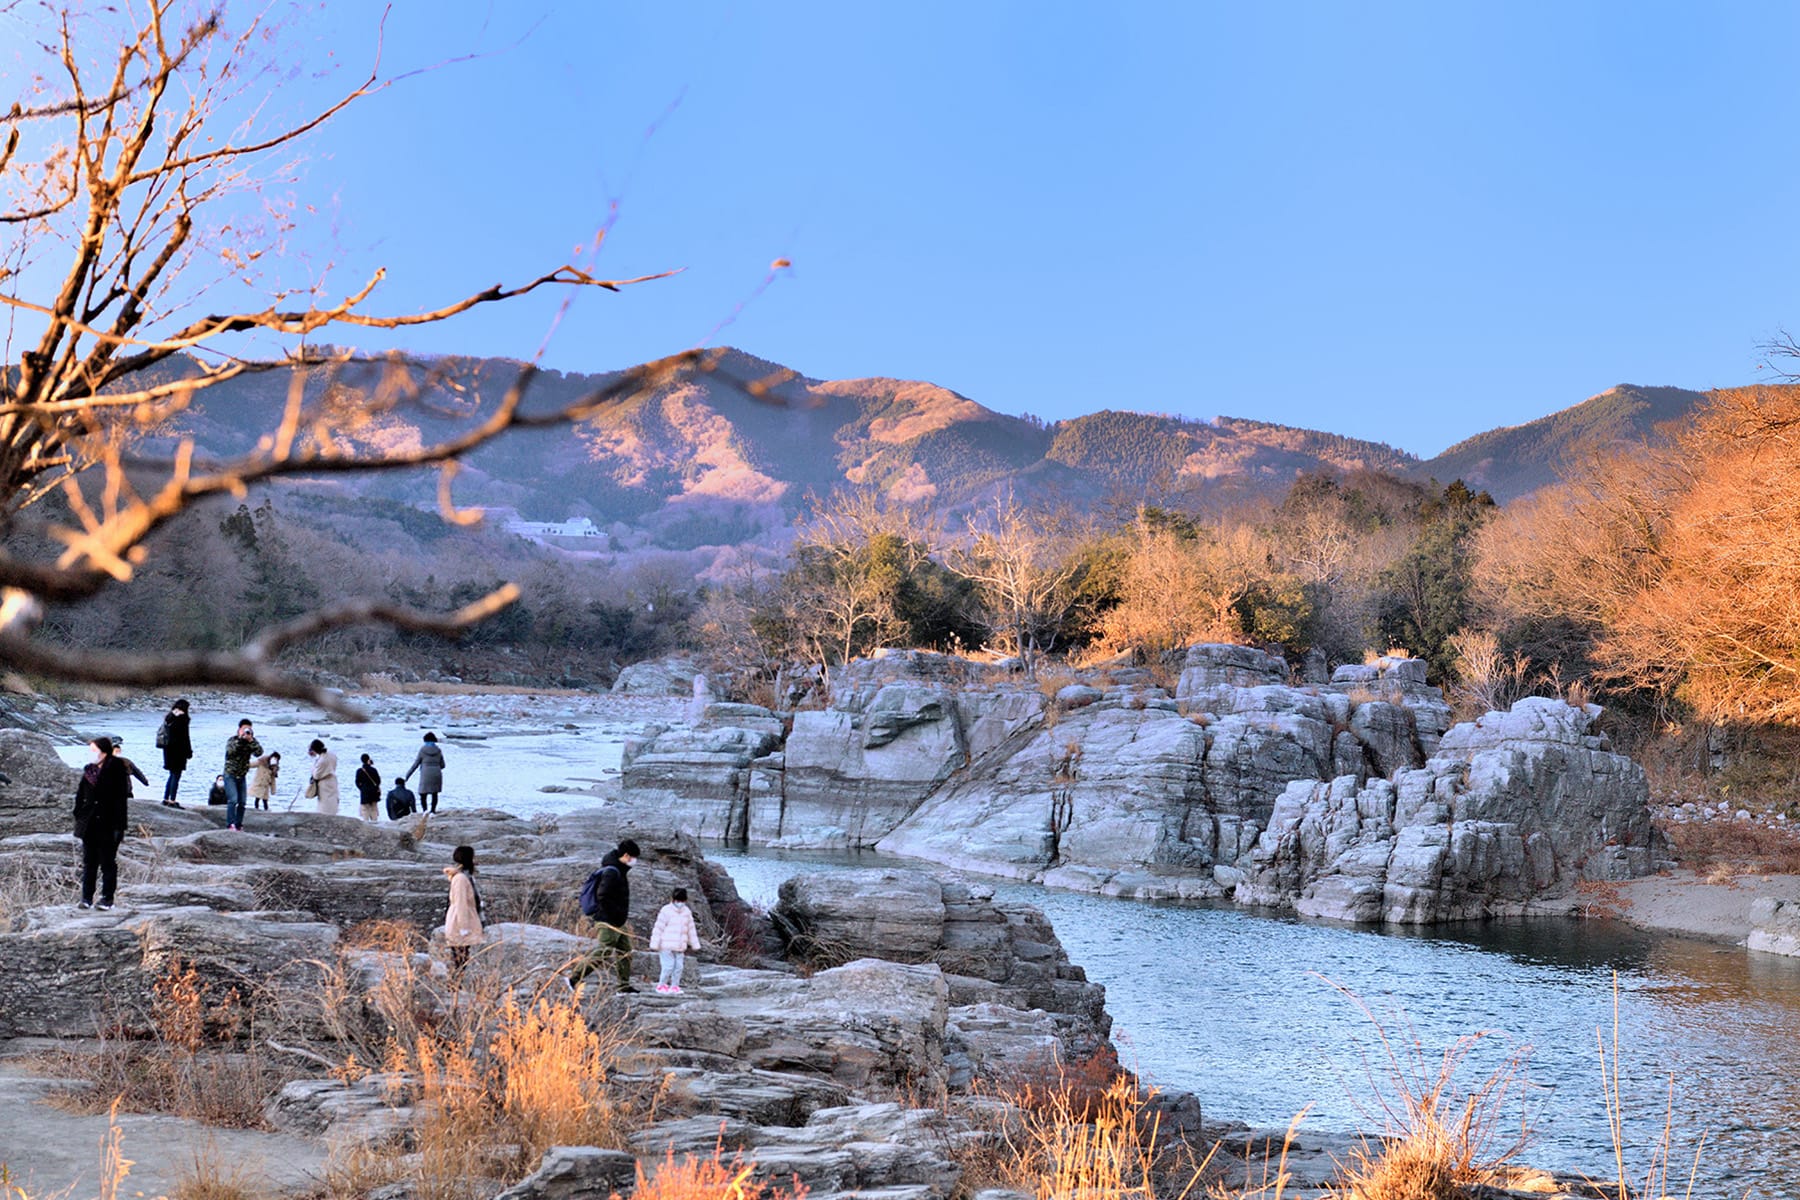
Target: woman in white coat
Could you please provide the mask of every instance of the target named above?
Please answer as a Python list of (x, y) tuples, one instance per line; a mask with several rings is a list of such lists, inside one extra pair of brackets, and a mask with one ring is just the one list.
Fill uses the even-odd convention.
[(320, 739), (314, 739), (309, 746), (308, 754), (312, 761), (309, 774), (308, 794), (316, 797), (318, 812), (325, 815), (337, 815), (339, 799), (339, 786), (337, 776), (337, 757)]
[(666, 994), (682, 994), (680, 985), (686, 951), (700, 949), (695, 919), (687, 904), (687, 889), (678, 887), (671, 892), (671, 901), (660, 910), (649, 941), (649, 948), (660, 954), (661, 970), (657, 991)]

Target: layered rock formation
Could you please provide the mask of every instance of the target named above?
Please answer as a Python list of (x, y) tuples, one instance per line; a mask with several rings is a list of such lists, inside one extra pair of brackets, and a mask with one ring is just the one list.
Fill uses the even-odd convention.
[(1647, 874), (1654, 868), (1656, 850), (1642, 770), (1592, 729), (1599, 708), (1578, 709), (1557, 700), (1528, 697), (1507, 713), (1492, 713), (1449, 730), (1424, 766), (1359, 783), (1355, 776), (1292, 784), (1278, 802), (1254, 850), (1237, 865), (1247, 873), (1234, 892), (1239, 902), (1292, 907), (1304, 914), (1351, 921), (1419, 924), (1526, 911), (1542, 897), (1567, 893), (1577, 881), (1624, 879)]
[(971, 870), (1114, 895), (1270, 904), (1348, 920), (1421, 923), (1516, 910), (1585, 879), (1627, 877), (1653, 868), (1643, 775), (1591, 731), (1593, 715), (1544, 699), (1450, 730), (1450, 708), (1417, 659), (1390, 657), (1338, 668), (1324, 684), (1293, 685), (1284, 659), (1246, 646), (1202, 645), (1189, 649), (1173, 696), (1139, 670), (1092, 671), (1046, 695), (1003, 670), (941, 655), (893, 651), (851, 664), (836, 676), (831, 707), (792, 714), (790, 730), (768, 710), (715, 705), (700, 728), (666, 730), (627, 757), (621, 811), (669, 814), (695, 834), (791, 848), (867, 847)]
[[(169, 981), (191, 969), (211, 1008), (223, 999), (254, 1019), (215, 1032), (226, 1039), (274, 1027), (318, 1055), (358, 1029), (382, 1030), (394, 995), (429, 1023), (444, 1020), (459, 993), (442, 957), (399, 945), (374, 919), (426, 932), (442, 922), (446, 885), (440, 870), (455, 843), (475, 846), (489, 925), (471, 967), (519, 995), (570, 994), (557, 976), (593, 939), (536, 922), (547, 914), (567, 924), (569, 903), (599, 855), (628, 832), (645, 850), (632, 875), (634, 931), (642, 947), (661, 897), (685, 885), (706, 945), (689, 969), (687, 995), (614, 994), (602, 983), (580, 995), (592, 1023), (622, 1032), (632, 1048), (611, 1085), (660, 1097), (652, 1123), (632, 1133), (629, 1149), (557, 1148), (508, 1196), (535, 1198), (629, 1191), (639, 1160), (653, 1164), (671, 1153), (741, 1153), (765, 1179), (798, 1180), (815, 1197), (876, 1194), (898, 1200), (942, 1200), (960, 1181), (954, 1145), (979, 1133), (954, 1107), (912, 1108), (894, 1095), (936, 1096), (1111, 1053), (1103, 988), (1086, 980), (1036, 909), (997, 902), (986, 888), (919, 872), (892, 872), (866, 888), (846, 877), (796, 879), (783, 889), (778, 939), (683, 831), (617, 822), (606, 810), (531, 822), (492, 812), (449, 813), (392, 826), (308, 813), (258, 813), (252, 832), (224, 832), (218, 813), (133, 803), (116, 910), (76, 911), (72, 838), (43, 828), (64, 823), (66, 771), (42, 739), (13, 748), (13, 761), (43, 775), (42, 801), (0, 813), (0, 858), (21, 908), (0, 911), (0, 1038), (155, 1037), (168, 1019)], [(347, 1147), (407, 1146), (420, 1126), (420, 1081), (403, 1073), (319, 1075), (289, 1083), (267, 1102), (263, 1120), (281, 1134)], [(720, 960), (754, 958), (765, 945), (778, 951), (751, 968)], [(1197, 1121), (1192, 1102), (1169, 1111)], [(837, 966), (816, 957), (829, 944)], [(638, 975), (656, 972), (647, 952)]]

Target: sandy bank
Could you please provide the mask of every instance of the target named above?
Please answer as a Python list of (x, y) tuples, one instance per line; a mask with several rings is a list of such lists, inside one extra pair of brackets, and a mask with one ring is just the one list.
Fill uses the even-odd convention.
[(1724, 882), (1710, 882), (1689, 870), (1654, 876), (1615, 885), (1621, 919), (1645, 929), (1741, 943), (1751, 931), (1750, 908), (1755, 899), (1769, 895), (1781, 899), (1800, 899), (1800, 875), (1741, 875)]

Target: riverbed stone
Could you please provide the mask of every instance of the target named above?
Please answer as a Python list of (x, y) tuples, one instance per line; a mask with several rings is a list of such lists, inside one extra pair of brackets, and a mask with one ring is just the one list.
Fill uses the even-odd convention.
[(1527, 698), (1505, 714), (1494, 713), (1448, 731), (1425, 767), (1397, 772), (1393, 780), (1343, 775), (1327, 783), (1297, 781), (1283, 793), (1253, 852), (1235, 864), (1247, 873), (1234, 892), (1239, 903), (1287, 907), (1308, 915), (1351, 921), (1420, 924), (1527, 911), (1534, 902), (1569, 892), (1579, 881), (1625, 879), (1649, 873), (1659, 856), (1648, 810), (1648, 791), (1641, 767), (1610, 750), (1593, 727), (1598, 708), (1579, 709), (1547, 698)]

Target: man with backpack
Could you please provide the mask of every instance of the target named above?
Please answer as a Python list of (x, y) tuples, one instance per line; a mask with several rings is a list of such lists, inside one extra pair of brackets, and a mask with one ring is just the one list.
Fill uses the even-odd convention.
[(589, 955), (574, 966), (569, 975), (571, 984), (579, 983), (589, 972), (608, 967), (616, 972), (619, 992), (634, 993), (637, 989), (631, 984), (632, 948), (630, 935), (626, 927), (630, 907), (628, 872), (639, 856), (639, 847), (633, 839), (625, 838), (603, 857), (600, 867), (587, 878), (580, 896), (582, 911), (597, 922), (600, 928), (596, 947)]

